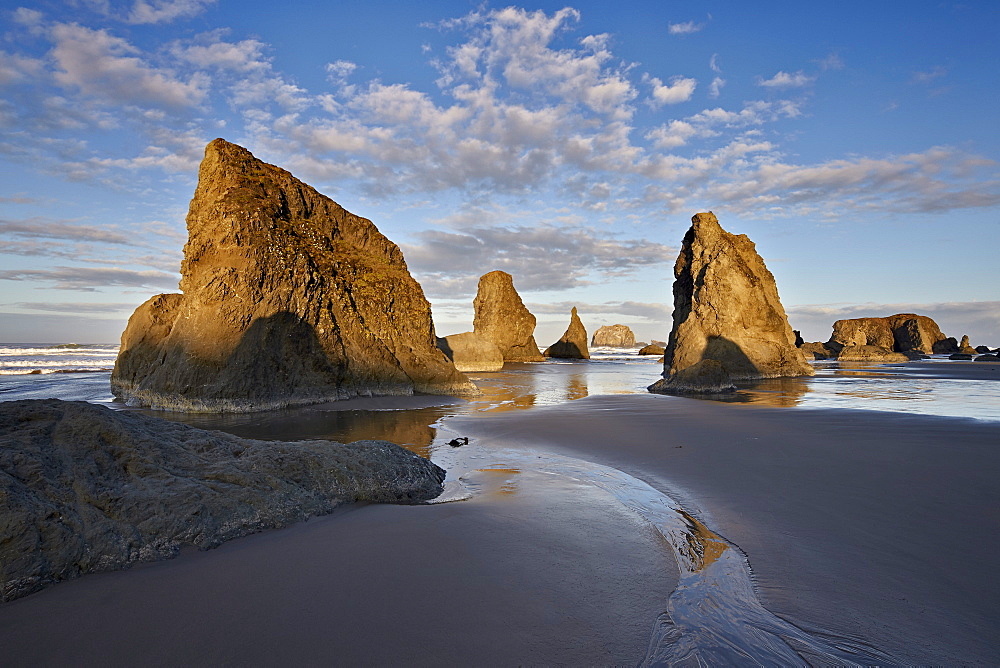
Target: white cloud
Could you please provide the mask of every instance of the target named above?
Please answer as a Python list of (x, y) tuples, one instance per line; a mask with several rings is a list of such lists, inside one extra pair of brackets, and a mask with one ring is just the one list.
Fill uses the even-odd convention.
[(202, 36), (192, 44), (185, 46), (174, 43), (172, 51), (180, 58), (201, 69), (215, 68), (243, 72), (249, 72), (271, 67), (263, 58), (264, 44), (256, 39), (248, 39), (233, 43), (222, 41), (217, 33), (210, 33)]
[(710, 69), (714, 72), (721, 74), (721, 69), (718, 63), (718, 54), (714, 52), (710, 59), (709, 64)]
[(132, 24), (152, 24), (170, 22), (179, 18), (187, 18), (195, 16), (201, 13), (209, 6), (214, 4), (215, 0), (136, 0), (125, 21)]
[(912, 78), (912, 83), (924, 84), (928, 84), (947, 75), (947, 69), (941, 66), (936, 66), (928, 71), (924, 72), (922, 71), (914, 72)]
[(726, 85), (726, 80), (720, 77), (714, 77), (709, 87), (709, 96), (714, 99), (720, 97), (721, 89)]
[(815, 81), (815, 77), (808, 76), (801, 71), (791, 74), (783, 71), (779, 71), (770, 79), (765, 79), (758, 77), (757, 84), (759, 86), (771, 88), (780, 88), (803, 87)]
[(669, 33), (672, 35), (677, 35), (692, 34), (698, 32), (704, 28), (706, 24), (698, 24), (692, 21), (681, 23), (669, 23), (668, 26)]
[(39, 76), (43, 67), (42, 61), (32, 58), (0, 51), (0, 86), (11, 83), (21, 82)]
[(176, 274), (150, 270), (132, 270), (115, 267), (56, 267), (52, 269), (28, 270), (0, 270), (0, 280), (29, 281), (49, 284), (56, 289), (94, 292), (101, 288), (120, 287), (133, 287), (177, 289), (178, 278)]
[(193, 75), (185, 81), (177, 77), (172, 71), (154, 68), (138, 56), (139, 49), (103, 30), (94, 30), (74, 24), (56, 24), (51, 31), (55, 46), (51, 52), (60, 69), (55, 72), (55, 80), (64, 87), (79, 90), (86, 95), (98, 99), (107, 104), (133, 104), (141, 106), (162, 105), (173, 108), (197, 105), (205, 97), (207, 82), (203, 76)]
[(556, 314), (561, 315), (569, 313), (573, 306), (577, 308), (581, 316), (585, 316), (593, 314), (609, 314), (639, 318), (658, 323), (672, 321), (672, 306), (667, 304), (629, 301), (594, 303), (575, 301), (564, 301), (553, 303), (531, 303), (525, 304), (533, 314)]
[(818, 62), (821, 69), (825, 71), (830, 70), (839, 70), (844, 68), (844, 64), (838, 53), (832, 53)]
[(677, 104), (690, 100), (697, 85), (696, 79), (676, 76), (670, 79), (670, 84), (665, 86), (659, 78), (650, 77), (646, 80), (652, 87), (652, 98), (650, 102), (654, 108), (669, 104)]
[(0, 219), (0, 234), (6, 237), (14, 237), (40, 239), (54, 239), (70, 241), (79, 241), (96, 242), (131, 245), (133, 241), (124, 233), (110, 229), (76, 224), (65, 221), (44, 219), (36, 217), (20, 220)]
[(643, 267), (671, 262), (677, 253), (674, 248), (642, 239), (621, 240), (603, 235), (588, 227), (547, 225), (525, 226), (495, 226), (470, 227), (459, 232), (429, 230), (418, 234), (419, 244), (402, 244), (408, 265), (429, 294), (451, 297), (474, 294), (478, 277), (487, 271), (501, 269), (517, 277), (519, 290), (558, 290), (588, 284), (592, 272), (609, 276), (628, 276)]

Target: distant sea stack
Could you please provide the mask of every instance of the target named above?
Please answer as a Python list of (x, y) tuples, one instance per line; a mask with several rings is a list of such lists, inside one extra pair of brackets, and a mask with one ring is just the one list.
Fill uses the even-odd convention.
[(570, 323), (566, 331), (560, 339), (545, 350), (544, 355), (548, 357), (568, 359), (590, 359), (587, 341), (587, 332), (578, 315), (577, 308), (573, 307), (571, 311), (571, 318)]
[(537, 319), (528, 311), (514, 287), (512, 276), (505, 272), (497, 270), (483, 275), (479, 280), (477, 294), (474, 300), (474, 333), (491, 342), (499, 349), (504, 360), (508, 362), (532, 362), (545, 360), (538, 348), (533, 336)]
[[(732, 381), (775, 377), (811, 375), (815, 373), (795, 344), (795, 337), (779, 299), (774, 278), (755, 249), (755, 245), (744, 235), (733, 235), (722, 229), (715, 215), (710, 212), (696, 214), (684, 239), (675, 267), (673, 324), (664, 356), (664, 377), (647, 389), (656, 393), (716, 392), (732, 389)], [(719, 363), (705, 364), (709, 359)]]
[(621, 324), (601, 326), (594, 334), (591, 341), (591, 347), (607, 347), (630, 348), (635, 346), (635, 337), (633, 332), (628, 326)]
[(378, 231), (372, 222), (352, 214), (284, 170), (258, 160), (244, 148), (217, 138), (207, 146), (187, 219), (189, 236), (181, 268), (181, 294), (157, 295), (139, 307), (128, 322), (111, 381), (113, 396), (131, 405), (192, 412), (247, 412), (361, 396), (427, 394), (472, 394), (478, 392), (436, 346), (430, 306), (417, 282), (410, 276), (400, 249)]
[(910, 313), (904, 313), (885, 317), (873, 317), (838, 320), (834, 323), (831, 337), (824, 346), (835, 357), (843, 361), (900, 361), (933, 353), (955, 353), (959, 348), (954, 338), (945, 337), (934, 320), (929, 317)]

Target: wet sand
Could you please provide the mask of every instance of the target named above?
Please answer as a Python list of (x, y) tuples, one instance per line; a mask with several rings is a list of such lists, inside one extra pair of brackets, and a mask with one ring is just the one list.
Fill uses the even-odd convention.
[(188, 552), (175, 559), (116, 573), (87, 576), (0, 606), (0, 664), (44, 666), (183, 665), (335, 665), (428, 666), (556, 664), (581, 665), (637, 664), (645, 654), (653, 624), (677, 580), (674, 561), (658, 533), (603, 492), (572, 480), (510, 470), (472, 472), (466, 483), (479, 494), (472, 500), (414, 507), (368, 505), (282, 530), (235, 540), (209, 552)]
[(668, 493), (712, 529), (747, 552), (761, 600), (770, 611), (809, 631), (862, 641), (907, 664), (996, 663), (1000, 658), (1000, 577), (996, 569), (1000, 535), (1000, 422), (866, 411), (783, 409), (651, 395), (647, 396), (596, 397), (492, 419), (456, 418), (448, 426), (482, 446), (546, 447), (625, 471)]
[[(450, 468), (451, 492), (469, 490), (471, 500), (420, 507), (368, 506), (353, 508), (285, 530), (262, 534), (131, 571), (83, 577), (0, 607), (0, 659), (11, 665), (273, 665), (277, 663), (393, 665), (637, 664), (645, 654), (655, 622), (679, 580), (672, 549), (646, 521), (581, 476), (552, 475), (530, 465), (538, 453), (558, 453), (625, 471), (672, 497), (712, 530), (742, 548), (752, 565), (757, 594), (771, 612), (836, 643), (870, 645), (904, 664), (996, 663), (1000, 658), (1000, 583), (994, 565), (1000, 544), (1000, 422), (859, 410), (791, 408), (812, 390), (799, 378), (747, 389), (734, 404), (635, 393), (646, 372), (583, 364), (524, 366), (478, 379), (488, 395), (483, 404), (460, 407), (424, 398), (411, 403), (397, 399), (227, 419), (224, 430), (266, 437), (328, 437), (361, 431), (365, 437), (395, 437)], [(996, 379), (998, 366), (932, 362), (842, 372), (980, 381)], [(518, 466), (497, 463), (500, 449), (525, 453)], [(455, 450), (444, 444), (455, 435), (472, 436), (471, 445)], [(453, 486), (460, 471), (466, 471), (462, 488)], [(428, 426), (443, 417), (442, 430)]]

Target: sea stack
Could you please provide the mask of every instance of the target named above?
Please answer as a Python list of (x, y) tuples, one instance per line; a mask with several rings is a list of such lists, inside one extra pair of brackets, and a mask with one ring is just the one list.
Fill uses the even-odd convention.
[(635, 346), (635, 337), (633, 332), (628, 326), (621, 324), (601, 326), (594, 334), (591, 341), (591, 346), (596, 347), (606, 347), (631, 348)]
[(483, 275), (479, 280), (477, 294), (474, 300), (474, 332), (494, 344), (500, 351), (505, 362), (524, 362), (545, 361), (533, 337), (536, 322), (536, 318), (528, 311), (514, 287), (512, 276), (505, 272), (497, 270)]
[[(838, 359), (857, 358), (856, 352), (862, 347), (874, 347), (882, 350), (886, 361), (897, 361), (893, 353), (906, 353), (925, 354), (953, 352), (958, 349), (954, 339), (945, 337), (934, 320), (929, 317), (910, 313), (903, 313), (885, 317), (873, 317), (836, 320), (830, 339), (825, 345)], [(866, 359), (874, 359), (875, 351), (868, 351)]]
[(246, 149), (218, 138), (207, 145), (187, 219), (188, 237), (181, 269), (180, 293), (155, 296), (139, 307), (129, 321), (111, 380), (113, 396), (131, 405), (192, 412), (248, 412), (361, 396), (427, 394), (472, 394), (478, 392), (437, 347), (430, 307), (418, 283), (410, 276), (400, 250), (368, 220), (352, 214), (283, 169), (258, 160)]
[(559, 340), (546, 349), (544, 356), (549, 357), (571, 359), (590, 359), (587, 343), (587, 332), (578, 315), (577, 308), (573, 307), (571, 313), (571, 319), (567, 330)]
[[(696, 214), (684, 239), (675, 267), (673, 324), (665, 352), (663, 378), (647, 389), (655, 393), (717, 392), (732, 388), (732, 381), (775, 377), (811, 375), (815, 373), (795, 344), (795, 337), (779, 299), (774, 278), (746, 235), (733, 235), (722, 229), (712, 212)], [(715, 360), (718, 364), (704, 365), (704, 360)]]

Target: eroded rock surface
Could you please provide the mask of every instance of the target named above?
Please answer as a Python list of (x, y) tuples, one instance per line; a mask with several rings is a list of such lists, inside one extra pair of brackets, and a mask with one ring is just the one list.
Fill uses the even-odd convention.
[(488, 340), (473, 331), (437, 338), (437, 345), (452, 361), (460, 372), (491, 372), (501, 370), (505, 361), (498, 347)]
[(0, 600), (8, 601), (57, 582), (87, 573), (124, 569), (134, 563), (169, 558), (187, 544), (207, 549), (233, 538), (294, 523), (349, 502), (414, 503), (439, 496), (445, 472), (434, 464), (394, 444), (383, 441), (361, 441), (347, 445), (326, 441), (275, 442), (246, 439), (215, 431), (207, 431), (136, 413), (115, 411), (93, 404), (50, 399), (0, 402)]
[(480, 278), (474, 303), (474, 332), (494, 344), (501, 351), (504, 361), (515, 362), (545, 361), (532, 335), (537, 321), (524, 305), (513, 285), (513, 280), (510, 274), (498, 270), (487, 273)]
[(889, 350), (880, 346), (868, 345), (849, 345), (843, 347), (837, 355), (836, 359), (839, 361), (860, 362), (905, 362), (910, 360), (909, 356), (905, 354)]
[(904, 353), (912, 351), (928, 354), (936, 352), (947, 352), (952, 347), (934, 320), (929, 317), (910, 313), (905, 313), (884, 317), (859, 318), (839, 320), (835, 322), (830, 340), (825, 344), (827, 348), (838, 354), (844, 346), (876, 346), (888, 352)]
[(636, 342), (634, 334), (628, 326), (621, 324), (615, 324), (613, 325), (605, 325), (596, 330), (592, 338), (591, 343), (591, 347), (610, 347), (629, 348), (634, 347)]
[(698, 383), (699, 387), (725, 386), (727, 382), (772, 377), (811, 375), (815, 373), (795, 343), (795, 338), (779, 299), (774, 278), (756, 251), (755, 246), (745, 235), (734, 235), (723, 230), (713, 213), (697, 213), (684, 239), (675, 267), (673, 325), (664, 357), (663, 379), (648, 388), (652, 392), (672, 393), (685, 391), (686, 383), (684, 371), (706, 360), (715, 360), (720, 365), (703, 365), (691, 373), (695, 378), (707, 373), (720, 382)]
[(241, 147), (217, 138), (207, 146), (187, 219), (189, 236), (181, 268), (181, 294), (157, 295), (139, 307), (129, 321), (112, 377), (112, 394), (129, 404), (184, 411), (253, 411), (369, 395), (472, 394), (477, 390), (437, 348), (430, 308), (418, 283), (410, 276), (400, 250), (369, 221), (352, 214), (284, 170), (261, 161)]
[(571, 359), (590, 359), (587, 342), (588, 338), (586, 330), (578, 315), (577, 308), (573, 307), (571, 313), (571, 319), (567, 330), (558, 341), (545, 350), (544, 355), (548, 357)]

